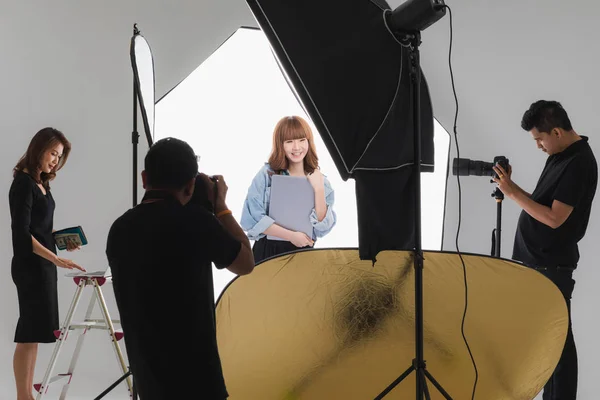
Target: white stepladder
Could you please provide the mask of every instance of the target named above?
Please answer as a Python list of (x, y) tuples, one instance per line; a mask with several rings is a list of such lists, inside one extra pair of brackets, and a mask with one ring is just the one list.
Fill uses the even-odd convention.
[[(60, 329), (53, 332), (57, 338), (54, 350), (42, 382), (33, 386), (37, 394), (36, 400), (41, 400), (48, 390), (50, 384), (60, 381), (65, 381), (59, 399), (65, 400), (73, 375), (87, 332), (92, 329), (108, 330), (118, 362), (124, 374), (128, 374), (128, 368), (126, 364), (118, 342), (123, 338), (123, 330), (116, 330), (114, 324), (120, 324), (120, 320), (112, 320), (109, 313), (101, 288), (107, 282), (112, 282), (111, 277), (102, 272), (96, 273), (74, 274), (67, 276), (72, 276), (77, 288), (63, 324)], [(66, 340), (71, 330), (81, 330), (69, 367), (67, 372), (53, 376), (52, 374), (62, 347)], [(84, 288), (91, 285), (94, 289), (83, 322), (73, 322), (73, 318)], [(96, 302), (98, 302), (103, 318), (99, 319), (90, 318)], [(133, 398), (133, 387), (131, 378), (129, 375), (126, 379), (130, 399)]]

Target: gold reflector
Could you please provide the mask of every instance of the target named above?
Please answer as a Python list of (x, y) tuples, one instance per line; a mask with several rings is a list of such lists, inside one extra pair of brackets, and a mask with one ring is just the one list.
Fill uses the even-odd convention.
[[(356, 249), (336, 250), (327, 249), (300, 252), (271, 259), (257, 266), (253, 273), (235, 279), (225, 290), (218, 302), (216, 311), (218, 344), (226, 384), (231, 400), (252, 399), (296, 399), (300, 400), (373, 399), (410, 366), (415, 355), (414, 270), (411, 251), (387, 251), (379, 253), (377, 264), (360, 260)], [(465, 332), (479, 371), (476, 399), (533, 399), (549, 378), (560, 357), (566, 336), (568, 321), (566, 303), (554, 284), (538, 272), (509, 261), (483, 256), (463, 255), (467, 270), (469, 295)], [(470, 399), (475, 373), (461, 333), (461, 325), (465, 302), (462, 264), (456, 253), (424, 252), (424, 351), (427, 369), (454, 399)], [(415, 376), (414, 372), (387, 395), (386, 399), (415, 399)], [(428, 382), (431, 399), (442, 399), (442, 395)]]

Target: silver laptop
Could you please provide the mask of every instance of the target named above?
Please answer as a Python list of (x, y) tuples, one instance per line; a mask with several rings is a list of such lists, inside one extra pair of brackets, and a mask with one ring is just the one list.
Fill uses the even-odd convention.
[[(297, 177), (286, 175), (272, 175), (269, 211), (269, 216), (274, 220), (276, 224), (290, 230), (295, 231), (303, 232), (312, 240), (313, 230), (310, 220), (310, 215), (315, 206), (314, 197), (314, 190), (306, 177)], [(267, 238), (271, 240), (285, 240), (268, 234)]]
[(75, 270), (75, 272), (66, 273), (65, 276), (68, 277), (107, 277), (107, 278), (112, 276), (110, 266), (105, 270), (101, 270), (89, 272), (84, 272), (77, 270)]

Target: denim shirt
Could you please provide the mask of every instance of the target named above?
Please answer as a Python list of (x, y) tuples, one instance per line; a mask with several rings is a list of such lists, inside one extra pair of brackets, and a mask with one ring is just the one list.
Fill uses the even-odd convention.
[[(253, 180), (244, 203), (242, 213), (240, 224), (250, 240), (258, 240), (266, 236), (264, 233), (275, 221), (268, 214), (270, 200), (271, 180), (271, 175), (274, 173), (267, 162), (256, 175)], [(312, 240), (324, 236), (332, 230), (336, 223), (336, 215), (332, 208), (334, 203), (334, 192), (327, 178), (324, 175), (325, 200), (327, 207), (327, 211), (323, 220), (319, 222), (314, 207), (309, 217), (313, 228)], [(283, 171), (282, 174), (289, 175), (289, 171)]]

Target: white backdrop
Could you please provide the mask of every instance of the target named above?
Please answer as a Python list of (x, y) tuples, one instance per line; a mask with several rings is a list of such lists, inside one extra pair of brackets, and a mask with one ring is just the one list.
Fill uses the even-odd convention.
[[(240, 29), (182, 83), (156, 105), (156, 140), (169, 136), (177, 137), (188, 142), (200, 157), (199, 169), (207, 174), (222, 174), (228, 184), (228, 205), (239, 222), (245, 196), (252, 180), (270, 154), (274, 126), (281, 117), (288, 115), (299, 115), (308, 120), (307, 116), (293, 94), (277, 65), (263, 31), (247, 29)], [(316, 242), (315, 248), (358, 247), (358, 234), (356, 202), (353, 179), (343, 182), (316, 128), (309, 119), (315, 139), (321, 170), (329, 179), (335, 191), (336, 201), (334, 208), (337, 214), (337, 224), (329, 234)], [(422, 174), (423, 248), (441, 250), (441, 244), (445, 189), (446, 163), (448, 154), (449, 136), (436, 121), (435, 139), (436, 151), (436, 172)], [(214, 270), (215, 280), (215, 296), (219, 296), (224, 286), (235, 276), (226, 270)]]

